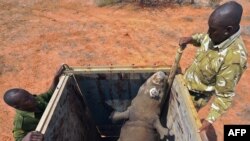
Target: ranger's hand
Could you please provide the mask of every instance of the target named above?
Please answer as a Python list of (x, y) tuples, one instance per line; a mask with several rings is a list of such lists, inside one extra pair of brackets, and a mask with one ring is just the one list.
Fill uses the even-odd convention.
[(55, 75), (52, 83), (48, 91), (53, 92), (54, 92), (55, 89), (59, 81), (59, 77), (61, 76), (65, 69), (66, 70), (68, 68), (69, 68), (67, 64), (62, 64), (57, 71)]
[(201, 120), (202, 126), (199, 130), (198, 132), (207, 131), (207, 130), (212, 124), (206, 120), (204, 119)]
[(183, 50), (185, 48), (187, 44), (192, 43), (192, 37), (181, 37), (179, 41), (179, 46), (183, 47)]
[(35, 131), (32, 131), (28, 133), (22, 140), (23, 141), (43, 141), (44, 136), (42, 136), (44, 135), (39, 132)]
[(58, 77), (62, 75), (63, 71), (67, 69), (68, 68), (69, 68), (67, 64), (62, 64), (57, 71), (55, 75), (55, 77)]

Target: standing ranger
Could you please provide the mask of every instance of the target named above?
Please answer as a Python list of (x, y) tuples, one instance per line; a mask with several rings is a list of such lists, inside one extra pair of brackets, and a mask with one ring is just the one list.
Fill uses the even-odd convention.
[(193, 63), (189, 67), (186, 71), (184, 75), (185, 80), (195, 106), (198, 110), (206, 104), (212, 95), (216, 95), (212, 103), (210, 111), (206, 119), (202, 120), (202, 126), (199, 131), (206, 129), (216, 120), (224, 113), (228, 110), (232, 103), (233, 98), (235, 95), (235, 91), (236, 85), (240, 79), (244, 71), (247, 67), (247, 52), (244, 44), (240, 35), (240, 23), (243, 10), (241, 5), (234, 1), (229, 2), (225, 3), (214, 10), (210, 16), (208, 22), (209, 28), (207, 34), (195, 34), (190, 37), (181, 37), (179, 44), (182, 46), (189, 44), (199, 47)]

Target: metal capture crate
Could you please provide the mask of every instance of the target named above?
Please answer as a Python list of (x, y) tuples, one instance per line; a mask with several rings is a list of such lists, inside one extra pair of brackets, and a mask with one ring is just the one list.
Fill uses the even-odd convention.
[[(133, 67), (135, 66), (125, 67), (111, 66), (113, 67), (70, 67), (71, 69), (64, 72), (56, 89), (36, 129), (44, 134), (46, 141), (112, 141), (118, 138), (123, 121), (114, 124), (109, 118), (110, 113), (114, 110), (119, 111), (124, 111), (130, 105), (131, 101), (136, 95), (140, 86), (155, 72), (162, 71), (169, 75), (170, 67)], [(185, 86), (181, 74), (175, 76), (174, 82), (172, 86), (168, 105), (163, 118), (168, 126), (172, 128), (174, 132), (174, 136), (168, 137), (168, 140), (181, 141), (201, 141), (201, 136), (197, 131), (201, 124), (196, 111), (189, 96), (189, 92)]]

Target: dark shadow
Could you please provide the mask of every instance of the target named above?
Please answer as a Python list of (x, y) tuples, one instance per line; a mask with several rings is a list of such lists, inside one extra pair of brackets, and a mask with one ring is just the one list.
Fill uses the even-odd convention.
[(168, 140), (171, 141), (175, 141), (175, 135), (167, 137)]
[(171, 136), (163, 137), (165, 138), (159, 141), (175, 141), (175, 135)]
[(118, 139), (118, 137), (109, 137), (105, 138), (101, 138), (100, 141), (117, 141)]

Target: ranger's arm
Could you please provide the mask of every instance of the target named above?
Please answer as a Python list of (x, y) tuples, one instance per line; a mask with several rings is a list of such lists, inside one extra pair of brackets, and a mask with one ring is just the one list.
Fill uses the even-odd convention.
[(41, 95), (40, 95), (45, 101), (49, 101), (49, 100), (51, 97), (56, 88), (57, 85), (59, 81), (59, 78), (62, 74), (66, 68), (65, 66), (67, 66), (66, 64), (62, 64), (57, 71), (54, 77), (51, 85), (48, 91), (44, 93)]
[(214, 100), (211, 106), (211, 108), (207, 118), (205, 119), (208, 121), (211, 123), (212, 123), (219, 117), (224, 113), (225, 113), (230, 106), (231, 106), (233, 97), (235, 94), (235, 89), (236, 85), (240, 78), (241, 74), (241, 69), (240, 65), (236, 64), (232, 64), (228, 66), (224, 66), (217, 76), (216, 79), (216, 84), (215, 89), (216, 95)]
[(22, 129), (17, 129), (13, 131), (14, 136), (15, 140), (16, 141), (22, 141), (23, 137), (24, 139), (25, 133)]
[(49, 91), (53, 92), (55, 89), (59, 81), (59, 78), (62, 74), (66, 68), (65, 66), (68, 66), (66, 64), (62, 64), (57, 71), (55, 75), (52, 83), (48, 91)]
[(22, 141), (22, 140), (27, 133), (28, 132), (26, 132), (22, 129), (23, 125), (23, 122), (24, 120), (23, 116), (19, 115), (16, 115), (14, 121), (14, 127), (12, 133), (13, 131), (13, 134), (15, 141)]
[(199, 46), (200, 46), (202, 41), (204, 38), (206, 34), (195, 34), (189, 37), (181, 37), (179, 41), (179, 45), (182, 46), (186, 46), (187, 44), (191, 44), (198, 47)]

